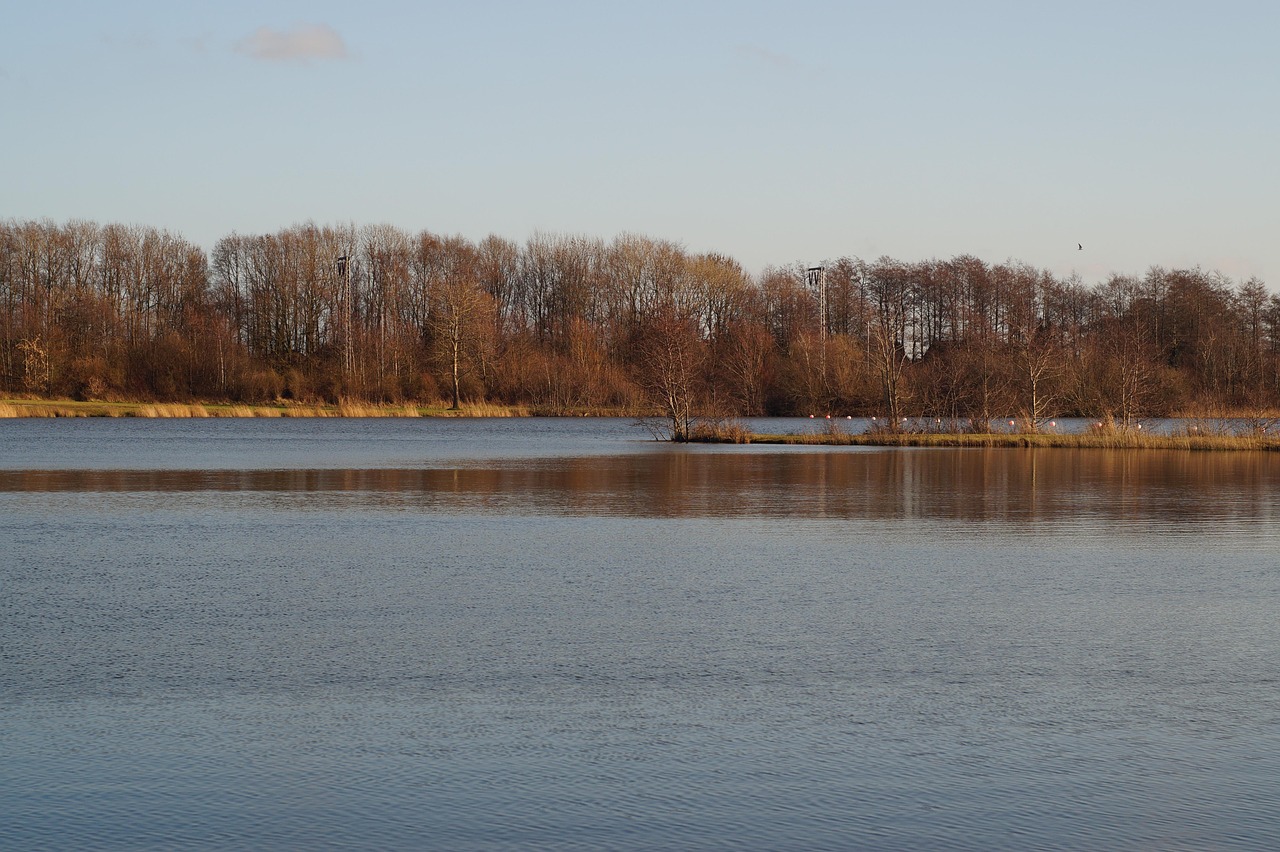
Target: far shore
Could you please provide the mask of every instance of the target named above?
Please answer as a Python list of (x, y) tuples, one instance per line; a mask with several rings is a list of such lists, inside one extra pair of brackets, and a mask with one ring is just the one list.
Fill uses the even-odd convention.
[[(1280, 451), (1280, 424), (1245, 429), (1195, 425), (1233, 420), (1257, 420), (1256, 413), (1249, 417), (1229, 414), (1173, 417), (1190, 422), (1187, 427), (1167, 434), (1109, 425), (1078, 434), (1047, 431), (973, 432), (942, 432), (907, 430), (847, 431), (834, 422), (816, 431), (782, 434), (749, 433), (737, 420), (719, 421), (719, 425), (699, 424), (688, 438), (687, 443), (942, 448), (1020, 448), (1226, 450)], [(0, 400), (0, 418), (361, 418), (586, 416), (639, 418), (650, 422), (662, 420), (627, 411), (548, 411), (483, 402), (464, 403), (452, 409), (447, 402), (390, 404), (347, 401), (336, 403), (304, 403), (289, 401), (253, 404), (222, 402), (163, 403), (159, 402), (14, 398)]]

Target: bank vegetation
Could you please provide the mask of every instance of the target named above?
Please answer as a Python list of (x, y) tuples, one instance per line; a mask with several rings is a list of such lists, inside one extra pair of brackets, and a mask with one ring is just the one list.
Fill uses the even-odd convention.
[(1021, 431), (1015, 427), (1007, 431), (953, 431), (931, 428), (873, 428), (863, 431), (848, 431), (835, 420), (820, 429), (786, 434), (755, 434), (738, 424), (701, 423), (691, 434), (689, 442), (706, 443), (945, 448), (1153, 449), (1208, 451), (1280, 451), (1280, 421), (1269, 420), (1270, 426), (1257, 427), (1244, 421), (1215, 422), (1203, 427), (1188, 423), (1166, 432), (1144, 430), (1141, 423), (1125, 427), (1109, 422), (1096, 422), (1082, 432), (1060, 432), (1053, 430)]

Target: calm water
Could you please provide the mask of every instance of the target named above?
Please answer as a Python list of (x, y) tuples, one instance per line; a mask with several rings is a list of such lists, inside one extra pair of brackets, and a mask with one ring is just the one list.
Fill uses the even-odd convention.
[(293, 421), (0, 421), (0, 847), (7, 849), (267, 848), (1256, 849), (1280, 847), (1280, 455), (1085, 451), (669, 448), (625, 420)]

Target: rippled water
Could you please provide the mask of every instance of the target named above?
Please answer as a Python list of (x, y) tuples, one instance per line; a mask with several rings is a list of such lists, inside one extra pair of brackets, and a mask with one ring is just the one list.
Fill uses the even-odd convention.
[(1250, 453), (666, 447), (626, 421), (24, 421), (0, 424), (0, 843), (13, 849), (236, 848), (871, 848), (1254, 849), (1280, 846), (1280, 457)]

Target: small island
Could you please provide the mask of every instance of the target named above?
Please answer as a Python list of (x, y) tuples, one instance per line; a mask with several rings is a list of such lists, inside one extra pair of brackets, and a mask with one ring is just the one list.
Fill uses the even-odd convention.
[(1163, 432), (1143, 428), (1142, 424), (1117, 424), (1109, 420), (1094, 421), (1082, 432), (1068, 432), (1046, 429), (1019, 428), (1015, 420), (1008, 431), (945, 428), (941, 426), (871, 427), (859, 432), (844, 428), (839, 421), (826, 421), (815, 431), (774, 434), (749, 432), (741, 423), (708, 421), (692, 424), (686, 438), (672, 438), (690, 443), (941, 448), (1050, 448), (1073, 449), (1136, 449), (1215, 451), (1263, 451), (1280, 450), (1280, 429), (1270, 420), (1261, 423), (1254, 417), (1229, 421), (1187, 420), (1174, 428)]

